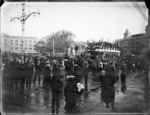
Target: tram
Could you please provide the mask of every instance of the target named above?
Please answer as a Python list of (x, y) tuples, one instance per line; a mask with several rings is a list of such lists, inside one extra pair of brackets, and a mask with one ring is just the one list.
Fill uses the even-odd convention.
[(119, 58), (120, 54), (120, 51), (116, 49), (107, 48), (105, 49), (96, 48), (95, 50), (88, 50), (89, 54), (90, 52), (91, 58), (95, 60), (95, 59), (99, 59), (105, 61), (109, 61), (116, 58)]

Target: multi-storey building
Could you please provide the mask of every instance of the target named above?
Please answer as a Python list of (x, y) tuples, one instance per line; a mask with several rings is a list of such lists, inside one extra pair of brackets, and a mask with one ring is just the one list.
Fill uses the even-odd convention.
[[(17, 53), (22, 53), (22, 37), (16, 36), (10, 36), (6, 34), (2, 34), (1, 37), (1, 48), (2, 52), (6, 52)], [(25, 37), (23, 42), (24, 52), (27, 53), (37, 53), (34, 49), (34, 45), (36, 44), (37, 40), (37, 38), (33, 37)]]
[(121, 56), (130, 56), (134, 55), (139, 56), (144, 56), (148, 50), (148, 35), (146, 33), (131, 35), (131, 34), (128, 29), (127, 29), (125, 33), (124, 34), (124, 38), (119, 41), (119, 43), (121, 50)]

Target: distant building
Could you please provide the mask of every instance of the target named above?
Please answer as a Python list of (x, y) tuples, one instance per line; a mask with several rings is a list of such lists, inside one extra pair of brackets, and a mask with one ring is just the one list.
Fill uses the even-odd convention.
[(86, 42), (76, 42), (75, 45), (79, 47), (78, 48), (77, 55), (80, 55), (84, 52), (86, 52), (87, 44)]
[(70, 48), (69, 46), (67, 52), (68, 50), (68, 56), (74, 58), (76, 54), (75, 51), (75, 43), (71, 43), (70, 46)]
[[(18, 53), (22, 53), (22, 37), (16, 36), (10, 36), (6, 34), (2, 34), (1, 37), (1, 51), (3, 52)], [(37, 38), (33, 37), (25, 37), (24, 40), (23, 44), (24, 48), (24, 52), (27, 53), (38, 53), (34, 50), (34, 46), (37, 42)]]
[(134, 55), (139, 56), (144, 56), (148, 50), (148, 35), (145, 33), (138, 34), (132, 35), (131, 34), (128, 29), (127, 29), (124, 34), (124, 38), (119, 41), (120, 48), (121, 52), (121, 56), (130, 56)]
[[(72, 43), (68, 49), (68, 52), (69, 56), (74, 57), (76, 55), (80, 55), (85, 52), (86, 52), (87, 43), (85, 42), (76, 42)], [(76, 53), (75, 48), (75, 47), (78, 46), (78, 49)]]

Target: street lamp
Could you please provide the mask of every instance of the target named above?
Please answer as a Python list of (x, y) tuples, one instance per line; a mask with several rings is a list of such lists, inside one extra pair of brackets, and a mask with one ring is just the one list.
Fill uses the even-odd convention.
[(40, 15), (39, 11), (37, 12), (33, 12), (27, 15), (25, 12), (25, 3), (22, 3), (22, 16), (20, 17), (15, 17), (10, 20), (10, 22), (17, 20), (16, 19), (20, 21), (22, 25), (22, 56), (24, 55), (24, 44), (23, 43), (24, 43), (23, 39), (24, 41), (24, 37), (25, 35), (24, 36), (25, 28), (25, 23), (28, 18), (32, 15), (36, 16), (34, 15), (36, 14)]

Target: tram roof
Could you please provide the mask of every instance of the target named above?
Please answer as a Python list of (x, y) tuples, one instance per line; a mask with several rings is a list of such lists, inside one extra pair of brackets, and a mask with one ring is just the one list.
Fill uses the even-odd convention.
[(120, 53), (120, 51), (118, 50), (113, 50), (101, 49), (97, 49), (95, 50), (90, 50), (88, 51), (98, 52), (102, 52), (115, 53)]

